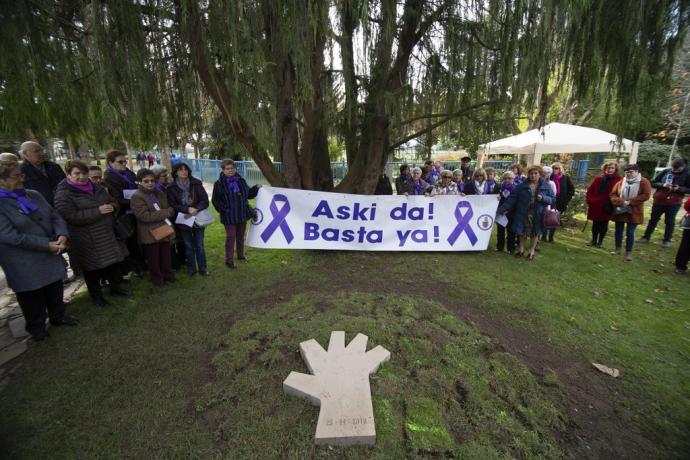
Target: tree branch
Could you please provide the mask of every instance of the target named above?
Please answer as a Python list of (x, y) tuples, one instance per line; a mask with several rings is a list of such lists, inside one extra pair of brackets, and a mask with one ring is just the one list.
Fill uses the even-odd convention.
[(454, 118), (465, 115), (468, 113), (483, 107), (495, 104), (501, 101), (497, 99), (487, 101), (470, 106), (457, 111), (449, 115), (441, 120), (426, 127), (388, 146), (388, 151), (393, 150), (401, 145), (426, 133), (444, 124)]

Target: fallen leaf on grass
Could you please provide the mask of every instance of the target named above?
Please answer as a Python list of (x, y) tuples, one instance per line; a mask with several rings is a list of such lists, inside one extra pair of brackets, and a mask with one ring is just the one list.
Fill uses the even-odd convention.
[(645, 299), (645, 302), (649, 304), (653, 304), (655, 302), (651, 299)]
[(618, 331), (619, 329), (615, 326), (614, 325), (610, 325), (610, 329), (614, 331)]
[(593, 295), (594, 297), (598, 297), (602, 295), (602, 293), (598, 291), (593, 291)]
[(283, 260), (280, 262), (282, 266), (287, 266), (288, 264), (289, 263), (285, 260)]
[(609, 367), (601, 364), (596, 363), (592, 363), (593, 367), (594, 367), (601, 372), (609, 375), (615, 378), (619, 377), (620, 373), (618, 369), (612, 368)]

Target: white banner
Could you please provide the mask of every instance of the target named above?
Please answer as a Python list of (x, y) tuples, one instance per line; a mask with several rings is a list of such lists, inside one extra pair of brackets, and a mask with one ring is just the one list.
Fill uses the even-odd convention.
[(498, 195), (468, 196), (376, 196), (345, 194), (267, 187), (262, 187), (259, 191), (256, 202), (257, 216), (250, 227), (246, 243), (254, 248), (267, 248), (388, 251), (476, 251), (487, 250), (498, 203)]

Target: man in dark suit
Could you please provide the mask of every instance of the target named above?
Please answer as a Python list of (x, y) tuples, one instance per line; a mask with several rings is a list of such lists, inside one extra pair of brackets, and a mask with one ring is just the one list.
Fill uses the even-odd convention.
[(20, 168), (21, 172), (24, 176), (24, 184), (25, 188), (35, 190), (39, 192), (52, 207), (54, 204), (54, 193), (57, 185), (66, 177), (61, 167), (55, 163), (46, 159), (43, 147), (36, 142), (28, 141), (22, 144), (20, 148), (21, 155), (24, 160)]

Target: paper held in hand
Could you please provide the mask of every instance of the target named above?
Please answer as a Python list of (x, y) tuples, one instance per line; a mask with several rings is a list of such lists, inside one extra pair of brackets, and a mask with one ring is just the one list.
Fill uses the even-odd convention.
[(496, 224), (500, 225), (503, 227), (507, 227), (508, 223), (508, 219), (505, 214), (498, 214), (495, 220)]
[(174, 223), (178, 224), (185, 225), (191, 228), (194, 224), (196, 217), (196, 216), (189, 214), (178, 213)]
[(124, 190), (123, 191), (123, 198), (130, 201), (133, 195), (137, 190), (138, 189), (126, 189)]

